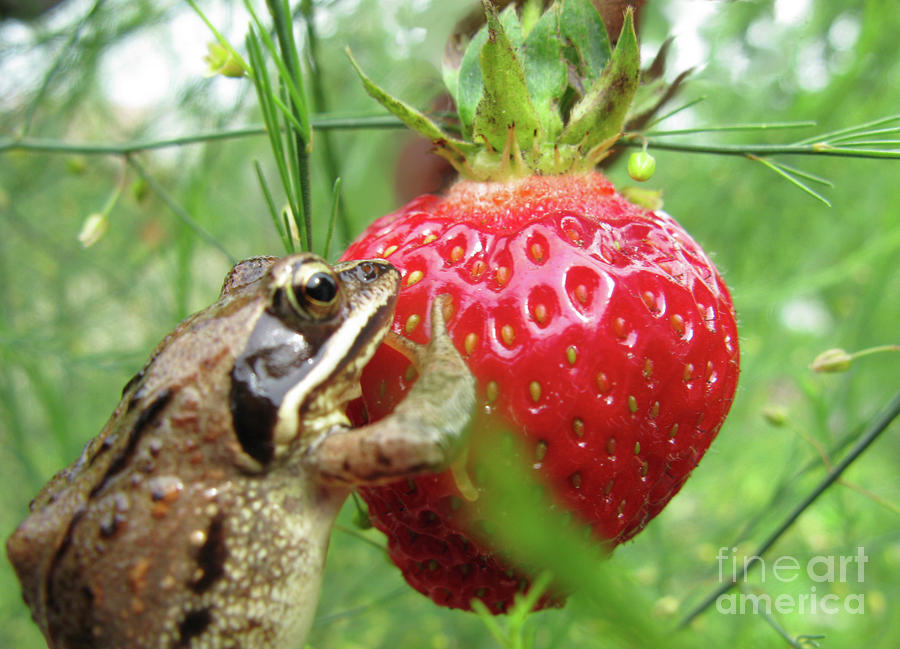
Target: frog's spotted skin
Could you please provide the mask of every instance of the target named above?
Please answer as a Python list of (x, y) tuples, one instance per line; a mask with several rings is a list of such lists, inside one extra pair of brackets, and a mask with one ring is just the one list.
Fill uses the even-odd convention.
[[(100, 435), (86, 446), (81, 458), (50, 481), (32, 503), (31, 513), (7, 542), (7, 552), (21, 580), (26, 603), (53, 649), (172, 648), (273, 648), (302, 646), (315, 611), (331, 526), (351, 487), (443, 468), (455, 452), (474, 400), (472, 380), (445, 334), (439, 313), (429, 348), (402, 346), (427, 376), (443, 366), (439, 381), (426, 382), (411, 398), (425, 418), (393, 417), (383, 423), (351, 430), (344, 414), (345, 402), (359, 394), (358, 373), (388, 333), (399, 283), (399, 273), (385, 261), (346, 262), (331, 268), (315, 255), (303, 254), (282, 259), (258, 258), (239, 263), (227, 278), (218, 302), (184, 322), (160, 344), (148, 363), (125, 388), (121, 402)], [(451, 430), (434, 426), (445, 415), (461, 424)]]

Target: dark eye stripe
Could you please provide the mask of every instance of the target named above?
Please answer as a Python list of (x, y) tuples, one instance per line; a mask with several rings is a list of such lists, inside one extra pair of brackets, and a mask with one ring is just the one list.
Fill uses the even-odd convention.
[(304, 379), (313, 367), (313, 350), (321, 348), (336, 327), (335, 323), (308, 326), (303, 335), (289, 327), (273, 313), (264, 312), (258, 321), (244, 351), (236, 358), (231, 374), (230, 405), (235, 433), (244, 452), (263, 465), (268, 464), (274, 457), (274, 430), (279, 418), (279, 409), (287, 393)]

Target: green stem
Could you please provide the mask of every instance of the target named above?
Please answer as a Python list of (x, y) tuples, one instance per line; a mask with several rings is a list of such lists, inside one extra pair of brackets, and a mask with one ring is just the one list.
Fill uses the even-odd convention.
[(869, 348), (852, 353), (850, 356), (854, 360), (861, 357), (878, 353), (887, 352), (900, 351), (900, 345), (892, 344), (887, 344)]
[(765, 123), (742, 123), (726, 125), (718, 125), (702, 127), (668, 130), (648, 131), (643, 131), (643, 136), (648, 137), (655, 137), (715, 132), (757, 131), (783, 129), (790, 129), (816, 126), (816, 122), (809, 120), (807, 121), (777, 122)]
[[(763, 145), (734, 145), (720, 144), (712, 145), (664, 142), (656, 138), (647, 136), (647, 140), (650, 147), (661, 150), (666, 150), (690, 153), (700, 153), (746, 157), (750, 155), (764, 156), (775, 155), (816, 155), (840, 157), (886, 159), (900, 159), (900, 150), (869, 150), (865, 149), (833, 146), (823, 142), (811, 144)], [(635, 141), (621, 140), (621, 146), (636, 148), (643, 146), (641, 142)]]
[(347, 618), (357, 617), (373, 609), (383, 609), (385, 603), (403, 597), (411, 592), (407, 585), (403, 584), (367, 604), (357, 606), (332, 613), (318, 615), (313, 623), (313, 628), (319, 628)]
[(237, 261), (217, 239), (197, 222), (146, 170), (133, 156), (127, 156), (127, 162), (180, 220), (200, 237), (222, 253), (233, 266)]
[[(313, 0), (304, 0), (301, 5), (301, 11), (304, 17), (307, 39), (307, 57), (309, 64), (312, 95), (315, 109), (322, 114), (327, 114), (329, 110), (327, 96), (322, 81), (323, 77), (319, 54), (319, 43), (314, 23), (315, 17), (315, 6)], [(318, 140), (321, 150), (329, 182), (332, 187), (336, 187), (340, 176), (340, 166), (334, 144), (330, 132), (324, 131)], [(347, 239), (348, 228), (346, 210), (342, 194), (338, 193), (336, 207), (336, 220), (332, 220), (329, 225), (328, 242), (325, 249), (327, 258), (327, 250), (336, 227), (339, 240)]]
[[(805, 640), (825, 638), (825, 635), (804, 636), (800, 636), (796, 639), (789, 634), (786, 629), (779, 624), (772, 615), (763, 608), (761, 608), (760, 613), (767, 623), (794, 649), (804, 649), (809, 646)], [(740, 590), (746, 593), (747, 589), (741, 585)], [(816, 643), (811, 646), (818, 646)]]
[[(265, 135), (265, 126), (247, 126), (234, 129), (217, 130), (166, 139), (120, 143), (67, 142), (54, 139), (0, 137), (0, 153), (16, 151), (94, 155), (101, 154), (120, 155), (171, 147)], [(729, 156), (766, 155), (824, 155), (838, 157), (885, 159), (900, 159), (900, 150), (869, 150), (865, 149), (823, 146), (819, 144), (759, 145), (739, 145), (668, 143), (654, 137), (646, 136), (648, 146), (655, 149)], [(401, 121), (390, 115), (347, 117), (330, 117), (319, 115), (311, 118), (310, 123), (314, 130), (341, 130), (405, 128)], [(641, 149), (643, 142), (638, 134), (630, 134), (616, 145)]]
[[(293, 37), (290, 11), (286, 1), (278, 0), (267, 0), (267, 5), (271, 14), (283, 60), (294, 86), (299, 89), (302, 99), (303, 87), (299, 59)], [(308, 250), (312, 250), (311, 194), (309, 160), (309, 143), (307, 134), (298, 129), (295, 134), (296, 169), (300, 187), (300, 207), (307, 237), (306, 246)], [(308, 125), (307, 105), (300, 105), (291, 97), (290, 102), (291, 111), (301, 124)]]
[(354, 528), (337, 523), (336, 522), (334, 529), (341, 532), (358, 539), (372, 546), (382, 552), (386, 554), (386, 546), (371, 538), (360, 531)]
[(331, 245), (339, 212), (342, 193), (341, 190), (342, 180), (339, 176), (334, 182), (332, 192), (332, 205), (328, 227), (322, 255), (324, 259), (329, 259)]
[[(883, 433), (900, 414), (900, 393), (898, 391), (885, 409), (871, 424), (843, 459), (833, 467), (807, 497), (796, 506), (776, 529), (761, 544), (751, 556), (761, 558), (810, 506), (825, 491), (829, 488), (856, 459)], [(730, 581), (726, 581), (683, 618), (679, 625), (680, 629), (685, 627), (708, 608), (723, 594), (745, 579), (747, 574), (759, 561), (748, 561), (740, 568)]]

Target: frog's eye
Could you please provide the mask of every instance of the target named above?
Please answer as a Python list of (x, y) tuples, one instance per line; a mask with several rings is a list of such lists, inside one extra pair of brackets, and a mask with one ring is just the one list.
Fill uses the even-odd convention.
[(286, 289), (286, 297), (291, 308), (296, 314), (304, 317), (321, 318), (326, 318), (333, 314), (339, 303), (339, 286), (337, 278), (331, 269), (324, 264), (316, 264), (311, 268), (306, 264), (296, 272), (290, 285)]
[(329, 304), (337, 297), (338, 287), (335, 278), (330, 274), (323, 272), (315, 272), (307, 281), (304, 288), (306, 296), (311, 300), (323, 304)]

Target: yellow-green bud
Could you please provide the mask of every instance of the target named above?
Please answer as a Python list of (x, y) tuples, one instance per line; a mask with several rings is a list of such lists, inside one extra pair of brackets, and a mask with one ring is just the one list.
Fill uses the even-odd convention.
[(93, 213), (86, 218), (78, 235), (78, 239), (82, 247), (86, 248), (93, 245), (106, 233), (109, 224), (106, 215), (101, 213)]
[(773, 426), (778, 427), (784, 426), (787, 422), (788, 418), (788, 410), (782, 405), (771, 404), (763, 408), (762, 414), (766, 421)]
[(208, 76), (214, 76), (220, 74), (227, 77), (238, 78), (245, 76), (246, 70), (242, 62), (238, 58), (233, 55), (231, 51), (216, 41), (208, 43), (208, 54), (203, 58), (209, 64)]
[(650, 179), (654, 174), (656, 165), (655, 158), (650, 154), (645, 151), (637, 152), (631, 154), (628, 161), (627, 168), (630, 177), (636, 181), (642, 182)]
[(842, 372), (848, 370), (852, 364), (853, 358), (849, 353), (842, 349), (838, 348), (834, 348), (825, 351), (818, 355), (813, 361), (809, 368), (816, 372), (831, 373)]
[(84, 155), (74, 155), (68, 157), (66, 160), (66, 170), (73, 175), (81, 175), (86, 171), (87, 165)]
[(143, 178), (137, 178), (131, 185), (131, 192), (136, 202), (143, 203), (149, 195), (149, 187)]

